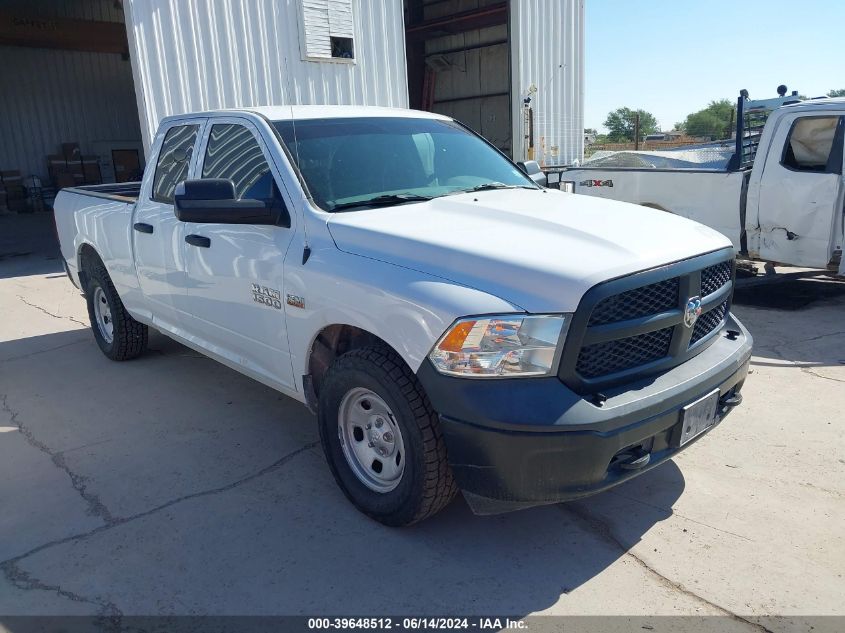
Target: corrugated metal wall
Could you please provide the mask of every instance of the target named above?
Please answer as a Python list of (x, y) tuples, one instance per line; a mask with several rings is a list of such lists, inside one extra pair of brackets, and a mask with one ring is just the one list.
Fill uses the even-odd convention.
[(522, 98), (527, 95), (530, 86), (535, 85), (538, 91), (531, 97), (534, 114), (535, 159), (546, 164), (566, 164), (583, 157), (584, 67), (584, 0), (511, 0), (511, 39), (513, 98), (513, 124), (516, 153), (519, 159), (523, 133)]
[[(20, 170), (24, 176), (35, 174), (47, 180), (46, 155), (59, 153), (58, 144), (64, 141), (80, 141), (83, 153), (96, 153), (90, 142), (141, 139), (130, 64), (119, 55), (86, 52), (2, 46), (0, 50), (0, 170)], [(123, 15), (110, 0), (76, 0), (28, 2), (16, 1), (3, 3), (3, 10), (16, 15), (113, 21), (122, 22)]]
[(145, 144), (147, 148), (161, 118), (168, 115), (200, 110), (233, 107), (295, 103), (304, 104), (344, 104), (407, 107), (408, 100), (402, 0), (354, 0), (355, 37), (355, 60), (303, 61), (300, 45), (300, 0), (125, 0), (124, 5)]

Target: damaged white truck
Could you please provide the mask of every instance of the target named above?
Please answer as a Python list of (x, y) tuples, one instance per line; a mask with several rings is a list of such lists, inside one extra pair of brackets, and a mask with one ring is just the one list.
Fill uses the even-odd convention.
[(751, 337), (731, 312), (735, 253), (729, 240), (714, 230), (668, 213), (541, 188), (492, 145), (450, 118), (428, 113), (374, 108), (301, 106), (208, 112), (164, 119), (154, 142), (143, 183), (72, 188), (60, 191), (54, 210), (67, 275), (85, 292), (94, 339), (108, 358), (124, 361), (143, 353), (151, 327), (306, 404), (317, 416), (324, 453), (340, 489), (362, 512), (388, 525), (407, 525), (440, 511), (460, 489), (475, 512), (490, 513), (587, 496), (614, 486), (667, 460), (714, 428), (740, 400), (751, 352)]
[(740, 97), (737, 104), (737, 124), (734, 141), (726, 146), (724, 165), (714, 165), (715, 146), (669, 152), (620, 152), (588, 161), (584, 166), (563, 171), (561, 177), (570, 190), (588, 195), (634, 203), (686, 217), (716, 229), (731, 239), (737, 252), (752, 259), (795, 266), (835, 270), (845, 276), (845, 259), (841, 258), (845, 234), (845, 181), (843, 177), (843, 140), (845, 136), (845, 98), (825, 98), (793, 103), (795, 97), (755, 101)]

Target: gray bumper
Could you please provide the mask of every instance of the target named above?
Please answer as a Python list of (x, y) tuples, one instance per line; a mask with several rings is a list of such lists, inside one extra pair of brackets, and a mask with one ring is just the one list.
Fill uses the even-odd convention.
[[(557, 377), (535, 379), (471, 380), (442, 376), (426, 362), (417, 373), (439, 415), (453, 472), (468, 501), (477, 513), (490, 513), (583, 497), (610, 488), (669, 459), (679, 451), (680, 409), (717, 388), (720, 392), (719, 423), (742, 398), (739, 394), (748, 371), (753, 339), (744, 327), (731, 315), (716, 341), (705, 351), (667, 372), (603, 391), (606, 401), (600, 406), (567, 388)], [(727, 330), (739, 331), (739, 336), (727, 337)]]

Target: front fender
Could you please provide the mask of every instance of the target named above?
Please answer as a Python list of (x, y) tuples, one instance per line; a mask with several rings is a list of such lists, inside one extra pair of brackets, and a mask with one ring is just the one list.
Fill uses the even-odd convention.
[(415, 373), (433, 345), (454, 320), (466, 315), (517, 312), (523, 311), (498, 297), (417, 271), (340, 251), (332, 245), (320, 249), (315, 249), (306, 264), (286, 270), (285, 288), (286, 300), (285, 309), (294, 375), (302, 376), (308, 373), (309, 354), (315, 339), (324, 328), (333, 325), (351, 325), (372, 333), (386, 342), (400, 355)]

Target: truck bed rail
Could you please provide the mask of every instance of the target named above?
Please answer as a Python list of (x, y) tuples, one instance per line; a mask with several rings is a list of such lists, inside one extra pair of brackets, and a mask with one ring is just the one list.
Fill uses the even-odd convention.
[(123, 183), (115, 183), (96, 185), (90, 185), (66, 188), (64, 191), (90, 196), (122, 201), (125, 202), (135, 202), (140, 194), (141, 182), (127, 182)]

